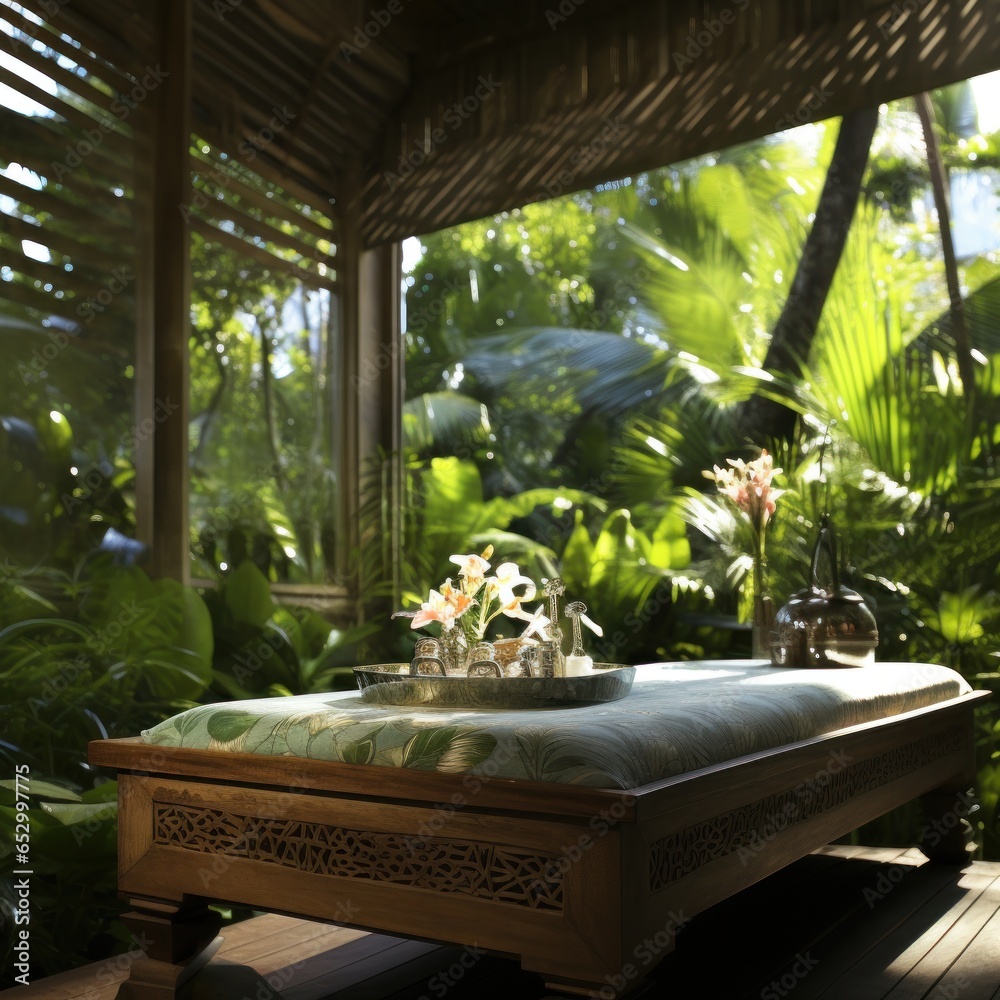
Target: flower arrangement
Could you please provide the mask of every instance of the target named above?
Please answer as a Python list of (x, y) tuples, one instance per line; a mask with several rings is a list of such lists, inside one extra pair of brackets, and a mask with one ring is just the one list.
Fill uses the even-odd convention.
[(522, 574), (515, 562), (503, 562), (497, 566), (493, 575), (486, 576), (491, 567), (489, 560), (494, 550), (491, 544), (480, 554), (466, 554), (452, 555), (449, 560), (459, 566), (457, 586), (449, 576), (438, 590), (431, 589), (427, 601), (422, 603), (419, 612), (397, 612), (393, 617), (412, 617), (411, 628), (418, 629), (437, 623), (443, 636), (456, 628), (460, 629), (470, 648), (485, 638), (488, 626), (500, 615), (528, 622), (523, 637), (536, 632), (541, 636), (550, 620), (543, 615), (541, 605), (531, 613), (523, 605), (535, 599), (537, 588), (533, 581)]
[(718, 489), (749, 521), (753, 546), (754, 656), (764, 652), (759, 646), (764, 639), (760, 632), (767, 633), (773, 620), (773, 611), (766, 587), (766, 531), (769, 521), (776, 511), (776, 501), (787, 491), (774, 488), (772, 484), (774, 477), (784, 470), (773, 467), (773, 457), (762, 447), (760, 457), (747, 463), (739, 459), (725, 459), (730, 468), (713, 466), (713, 470), (704, 470), (703, 475), (715, 482)]

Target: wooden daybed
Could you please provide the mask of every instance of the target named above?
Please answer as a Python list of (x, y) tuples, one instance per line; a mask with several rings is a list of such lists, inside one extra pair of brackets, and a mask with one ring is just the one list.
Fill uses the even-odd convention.
[[(489, 757), (472, 770), (449, 773), (443, 757), (435, 770), (247, 752), (246, 742), (212, 750), (147, 742), (164, 736), (93, 742), (90, 761), (119, 771), (119, 887), (134, 907), (128, 922), (149, 945), (119, 997), (169, 997), (217, 932), (218, 922), (206, 904), (221, 901), (422, 939), (468, 945), (517, 959), (557, 990), (613, 998), (631, 990), (674, 946), (677, 933), (692, 916), (875, 817), (920, 795), (929, 813), (922, 846), (933, 859), (961, 861), (967, 850), (961, 817), (974, 770), (973, 708), (988, 693), (971, 691), (956, 673), (928, 665), (883, 664), (854, 671), (779, 671), (737, 664), (706, 671), (706, 679), (720, 678), (713, 725), (752, 744), (758, 735), (741, 724), (739, 691), (753, 684), (753, 697), (791, 701), (790, 724), (798, 725), (803, 689), (849, 713), (855, 709), (843, 693), (853, 682), (873, 688), (857, 701), (879, 717), (693, 768), (672, 747), (658, 758), (681, 772), (622, 789), (504, 776), (503, 771), (526, 766), (512, 755), (491, 769)], [(633, 731), (643, 715), (654, 728), (699, 712), (678, 685), (674, 712), (645, 712), (647, 690), (637, 680), (624, 725)], [(346, 723), (329, 717), (310, 735), (329, 751)], [(568, 751), (556, 764), (594, 781), (594, 764)], [(597, 706), (568, 710), (604, 726), (622, 721)], [(339, 712), (366, 711), (357, 696), (327, 701)], [(703, 720), (689, 735), (688, 744), (711, 745)], [(682, 680), (693, 668), (677, 665), (656, 676)], [(190, 713), (175, 731), (192, 731), (198, 718)], [(269, 703), (239, 703), (264, 714)], [(669, 744), (662, 728), (649, 744)], [(878, 687), (900, 688), (890, 699)], [(542, 725), (548, 713), (527, 713)]]

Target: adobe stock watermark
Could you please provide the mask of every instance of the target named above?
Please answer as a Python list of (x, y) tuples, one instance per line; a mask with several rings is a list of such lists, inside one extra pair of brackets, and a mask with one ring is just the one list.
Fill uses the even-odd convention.
[[(259, 129), (252, 137), (242, 140), (237, 147), (237, 156), (247, 165), (251, 164), (265, 147), (272, 142), (297, 116), (284, 105), (280, 108), (271, 107), (271, 116), (267, 124)], [(209, 202), (209, 196), (205, 190), (198, 190), (190, 202), (177, 206), (185, 222), (190, 222), (193, 212), (206, 207)], [(234, 180), (229, 174), (216, 167), (209, 171), (206, 177), (206, 186), (211, 185), (213, 191), (224, 191)]]
[(568, 158), (567, 167), (553, 180), (542, 185), (548, 198), (554, 198), (568, 190), (577, 176), (588, 167), (594, 159), (602, 154), (610, 144), (618, 140), (629, 127), (617, 117), (606, 116), (603, 120), (605, 124), (601, 132), (589, 143), (576, 149)]
[(546, 20), (551, 30), (555, 31), (560, 24), (566, 22), (587, 0), (561, 0), (556, 8), (547, 8), (545, 12)]
[(487, 955), (487, 950), (478, 947), (477, 942), (465, 946), (460, 957), (445, 970), (431, 977), (426, 984), (426, 988), (431, 992), (420, 996), (417, 1000), (430, 1000), (431, 996), (439, 998), (443, 997), (464, 978), (467, 973), (476, 966), (481, 959)]
[(645, 969), (656, 961), (662, 953), (673, 950), (676, 936), (689, 922), (682, 909), (677, 913), (670, 911), (666, 925), (647, 938), (633, 948), (632, 958), (636, 961), (624, 964), (619, 973), (604, 977), (608, 985), (601, 988), (597, 996), (604, 1000), (614, 1000), (635, 980), (642, 976)]
[(735, 11), (731, 8), (723, 8), (715, 18), (705, 19), (700, 27), (688, 34), (683, 52), (675, 51), (670, 55), (678, 72), (686, 69), (707, 52), (728, 27), (735, 23), (739, 15), (747, 10), (750, 0), (735, 0)]
[(777, 120), (774, 125), (774, 131), (782, 131), (796, 127), (808, 121), (813, 120), (817, 111), (833, 96), (833, 92), (826, 89), (825, 84), (818, 86), (812, 86), (807, 96), (799, 105), (795, 111)]
[(560, 846), (560, 855), (549, 867), (546, 873), (547, 877), (553, 878), (557, 875), (563, 875), (592, 849), (598, 841), (608, 834), (624, 818), (629, 808), (636, 802), (635, 797), (624, 793), (620, 799), (591, 817), (588, 824), (589, 832), (581, 833), (574, 844)]
[(340, 55), (349, 63), (371, 45), (373, 41), (379, 37), (395, 16), (402, 12), (404, 5), (403, 0), (389, 0), (384, 8), (372, 9), (368, 10), (368, 18), (356, 27), (351, 43), (343, 42), (340, 46)]
[[(83, 130), (83, 137), (73, 145), (66, 143), (66, 155), (62, 161), (51, 161), (55, 180), (60, 181), (76, 168), (102, 144), (107, 136), (116, 131), (114, 122), (109, 117), (97, 123), (96, 127)], [(144, 67), (144, 76), (126, 93), (122, 93), (112, 102), (110, 110), (119, 122), (124, 122), (137, 107), (170, 75), (156, 63), (155, 67), (148, 66)]]
[(475, 88), (462, 99), (453, 103), (444, 113), (442, 119), (447, 130), (439, 126), (432, 130), (427, 143), (422, 139), (413, 139), (414, 148), (398, 157), (395, 171), (383, 171), (383, 179), (391, 192), (411, 176), (437, 149), (448, 141), (451, 133), (457, 131), (503, 84), (490, 75), (479, 75)]
[(882, 15), (882, 19), (879, 26), (883, 39), (887, 40), (899, 27), (905, 21), (907, 17), (926, 5), (929, 0), (905, 0), (901, 3), (894, 3), (892, 7)]
[(137, 937), (132, 934), (130, 947), (126, 952), (109, 958), (98, 967), (94, 975), (97, 983), (103, 986), (109, 986), (121, 981), (129, 972), (133, 961), (144, 958), (153, 942), (147, 939), (144, 932)]
[[(79, 324), (70, 329), (63, 327), (45, 329), (46, 342), (42, 347), (33, 349), (30, 360), (17, 362), (17, 371), (24, 385), (48, 377), (48, 366), (82, 333)], [(135, 279), (135, 274), (131, 266), (123, 265), (112, 271), (110, 277), (99, 290), (77, 304), (75, 312), (82, 320), (85, 326), (91, 325), (99, 315), (107, 310), (119, 295), (127, 289)]]
[(213, 0), (212, 10), (216, 17), (219, 21), (225, 21), (226, 17), (242, 6), (244, 0)]
[(415, 834), (406, 836), (406, 846), (409, 857), (428, 848), (427, 840), (441, 831), (453, 815), (470, 804), (470, 799), (474, 797), (494, 778), (498, 776), (501, 769), (517, 752), (512, 746), (498, 749), (473, 772), (468, 772), (463, 775), (462, 786), (464, 790), (453, 793), (448, 802), (434, 804), (434, 812), (428, 819), (422, 820)]
[[(970, 793), (961, 793), (956, 798), (953, 808), (924, 826), (918, 836), (918, 844), (926, 846), (933, 850), (940, 844), (943, 838), (965, 821), (979, 807)], [(872, 909), (910, 875), (919, 870), (916, 865), (902, 865), (897, 863), (889, 866), (880, 871), (874, 886), (863, 888), (863, 897), (869, 909)]]
[(789, 994), (820, 962), (813, 957), (809, 951), (804, 954), (797, 953), (787, 971), (777, 979), (771, 981), (760, 993), (761, 1000), (779, 1000)]
[(795, 796), (770, 812), (759, 826), (750, 832), (748, 843), (739, 847), (737, 855), (744, 868), (787, 828), (810, 814), (810, 804), (820, 791), (830, 785), (835, 776), (843, 771), (854, 758), (840, 751), (834, 751), (826, 766), (816, 772), (808, 779), (793, 788), (790, 794)]
[[(148, 441), (153, 434), (156, 427), (180, 409), (180, 405), (172, 402), (169, 396), (166, 400), (156, 399), (152, 416), (145, 417), (135, 426), (121, 435), (119, 443), (124, 452), (132, 452), (140, 444)], [(96, 490), (105, 484), (114, 472), (106, 472), (95, 466), (83, 478), (71, 493), (64, 493), (60, 499), (67, 512), (72, 512), (94, 494)]]

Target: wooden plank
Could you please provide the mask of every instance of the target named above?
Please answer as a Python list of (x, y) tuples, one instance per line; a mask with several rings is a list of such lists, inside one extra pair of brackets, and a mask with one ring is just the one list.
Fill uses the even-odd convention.
[(128, 974), (128, 963), (118, 968), (113, 959), (103, 963), (97, 963), (41, 979), (26, 986), (18, 986), (0, 991), (0, 995), (9, 994), (11, 1000), (79, 1000), (115, 1000), (119, 985)]
[(914, 909), (893, 933), (889, 934), (858, 961), (843, 970), (841, 979), (835, 980), (821, 996), (826, 1000), (834, 1000), (841, 995), (849, 995), (854, 1000), (880, 1000), (919, 962), (924, 958), (962, 915), (994, 881), (993, 875), (978, 874), (974, 865), (971, 870), (943, 888), (920, 907)]
[(262, 938), (241, 943), (232, 940), (229, 931), (223, 930), (226, 941), (226, 957), (232, 961), (241, 961), (253, 966), (257, 971), (266, 974), (294, 963), (305, 956), (311, 956), (339, 951), (354, 942), (380, 937), (365, 931), (291, 918), (281, 917), (286, 926), (281, 930)]
[(244, 962), (263, 974), (296, 965), (306, 959), (323, 958), (325, 968), (333, 969), (395, 946), (404, 939), (385, 934), (374, 934), (345, 927), (335, 928), (313, 921), (288, 919), (291, 923), (282, 933), (272, 935), (255, 946), (252, 942), (226, 949), (226, 957), (234, 962)]
[[(264, 977), (288, 969), (288, 974), (279, 977), (284, 982), (295, 982), (299, 970), (336, 967), (337, 960), (330, 957), (342, 954), (341, 965), (372, 955), (376, 955), (400, 944), (400, 939), (268, 913), (222, 928), (223, 944), (213, 962), (247, 966)], [(132, 960), (127, 956), (114, 956), (109, 959), (43, 979), (28, 986), (16, 988), (16, 996), (29, 1000), (115, 1000), (119, 984), (126, 978)], [(356, 941), (371, 938), (371, 945), (359, 952), (342, 947)], [(309, 964), (317, 957), (322, 961), (317, 967)]]
[[(855, 909), (848, 920), (816, 946), (814, 953), (817, 965), (796, 987), (795, 1000), (813, 1000), (827, 994), (827, 988), (836, 983), (834, 994), (840, 992), (855, 998), (858, 978), (851, 967), (902, 926), (913, 927), (913, 913), (926, 906), (942, 893), (955, 886), (956, 871), (945, 865), (910, 866), (883, 862), (866, 878)], [(849, 990), (844, 989), (845, 978), (851, 984)], [(881, 852), (870, 852), (876, 859)], [(846, 977), (842, 974), (845, 968), (850, 971)]]
[(1000, 908), (1000, 898), (994, 893), (983, 891), (946, 931), (927, 954), (885, 996), (885, 1000), (922, 1000), (966, 949), (977, 934), (994, 916)]
[[(884, 903), (904, 920), (860, 961), (852, 961), (853, 948), (878, 932), (872, 922), (886, 919), (865, 907), (852, 918), (844, 907), (886, 862), (877, 862), (895, 850), (836, 845), (812, 856), (695, 919), (683, 932), (682, 947), (655, 972), (652, 995), (698, 981), (703, 995), (757, 998), (763, 993), (749, 989), (752, 982), (778, 980), (797, 950), (812, 947), (820, 962), (789, 995), (799, 1000), (814, 994), (827, 1000), (874, 1000), (881, 997), (920, 960), (948, 941), (953, 925), (965, 921), (947, 955), (936, 957), (938, 972), (910, 994), (891, 992), (890, 997), (962, 996), (964, 1000), (1000, 1000), (1000, 972), (996, 960), (1000, 931), (1000, 864), (976, 862), (963, 874), (943, 866), (917, 864)], [(435, 994), (447, 984), (440, 974), (455, 966), (463, 950), (336, 928), (269, 914), (228, 927), (215, 966), (244, 965), (271, 979), (285, 1000), (407, 1000)], [(520, 971), (514, 962), (473, 956), (477, 960), (447, 992), (455, 1000), (529, 1000), (550, 994), (537, 979)], [(16, 996), (31, 1000), (113, 1000), (122, 971), (110, 974), (114, 959), (18, 988)], [(956, 880), (917, 907), (905, 894), (909, 888), (944, 878)], [(825, 967), (844, 973), (821, 992), (813, 989)], [(969, 910), (986, 899), (994, 910), (968, 921)], [(340, 933), (360, 935), (338, 947), (329, 945)], [(727, 941), (727, 961), (718, 962), (719, 941)], [(805, 874), (796, 890), (789, 891), (790, 880)], [(270, 951), (279, 938), (288, 945), (283, 951)], [(247, 955), (259, 941), (260, 956)], [(819, 945), (802, 944), (819, 935)], [(835, 946), (823, 952), (825, 940)], [(228, 969), (216, 968), (222, 978)]]
[(440, 966), (443, 954), (458, 953), (460, 949), (417, 941), (372, 934), (365, 939), (303, 961), (281, 989), (283, 1000), (309, 1000), (335, 993), (339, 996), (343, 991), (360, 985), (368, 992), (367, 996), (381, 996), (372, 981), (384, 970), (390, 970), (430, 955), (429, 964), (432, 969)]
[(461, 953), (461, 949), (427, 944), (419, 941), (399, 941), (396, 945), (346, 966), (330, 971), (320, 980), (287, 986), (282, 991), (283, 1000), (318, 1000), (332, 996), (339, 1000), (370, 1000), (385, 996), (390, 992), (424, 981), (436, 974), (442, 967), (446, 968)]
[(478, 778), (472, 776), (337, 763), (300, 758), (272, 757), (150, 745), (138, 738), (92, 741), (89, 746), (90, 761), (96, 765), (153, 774), (228, 780), (239, 774), (238, 785), (255, 784), (280, 788), (294, 787), (350, 794), (379, 801), (395, 800), (430, 804), (452, 801), (452, 795), (461, 795), (466, 808), (495, 809), (558, 816), (574, 816), (589, 819), (616, 804), (626, 810), (622, 819), (631, 820), (634, 811), (625, 792), (550, 783)]
[[(865, 858), (865, 848), (860, 847), (853, 858), (810, 856), (701, 914), (679, 933), (676, 952), (667, 958), (655, 975), (657, 982), (693, 981), (705, 967), (713, 968), (713, 993), (734, 1000), (745, 995), (758, 998), (771, 980), (780, 976), (789, 959), (800, 953), (807, 954), (834, 929), (850, 926), (853, 920), (864, 920), (863, 886), (876, 866)], [(717, 955), (720, 940), (726, 941), (727, 961), (719, 965)], [(797, 884), (788, 884), (795, 871), (809, 871)], [(822, 860), (824, 867), (816, 869), (815, 861)]]
[[(997, 985), (997, 978), (1000, 971), (1000, 909), (979, 931), (959, 958), (947, 971), (935, 987), (935, 992), (944, 997), (960, 997), (964, 1000), (991, 1000)], [(1000, 895), (995, 886), (985, 891), (983, 895), (990, 895), (1000, 907)]]

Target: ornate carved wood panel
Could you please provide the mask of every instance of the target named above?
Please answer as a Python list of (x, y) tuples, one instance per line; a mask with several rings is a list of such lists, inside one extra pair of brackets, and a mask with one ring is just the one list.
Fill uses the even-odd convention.
[(360, 831), (302, 820), (258, 818), (217, 809), (154, 802), (154, 844), (275, 864), (303, 871), (351, 879), (363, 879), (468, 895), (540, 910), (563, 910), (563, 881), (558, 858), (485, 843), (409, 837), (401, 834)]
[(733, 853), (748, 860), (765, 848), (780, 832), (864, 793), (876, 789), (961, 749), (968, 743), (969, 728), (962, 724), (944, 732), (931, 734), (876, 756), (852, 763), (847, 758), (838, 762), (835, 756), (809, 780), (791, 789), (771, 795), (670, 834), (651, 844), (649, 867), (650, 891), (658, 892), (706, 864)]

